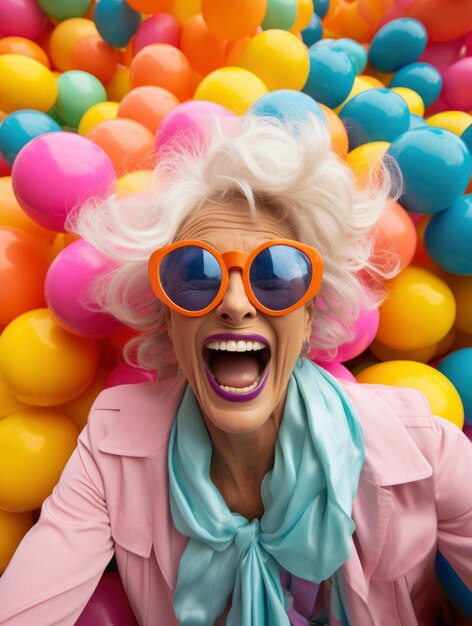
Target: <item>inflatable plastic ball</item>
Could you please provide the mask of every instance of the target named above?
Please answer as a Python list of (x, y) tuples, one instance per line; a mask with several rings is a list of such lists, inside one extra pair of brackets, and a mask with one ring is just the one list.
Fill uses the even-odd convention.
[(77, 127), (82, 117), (90, 107), (96, 104), (107, 100), (107, 95), (105, 89), (100, 81), (94, 75), (78, 70), (72, 70), (63, 73), (58, 77), (57, 82), (59, 93), (55, 104), (55, 108), (60, 117), (68, 124), (73, 127)]
[(118, 102), (104, 101), (105, 102), (100, 102), (92, 106), (85, 112), (80, 121), (77, 130), (80, 135), (85, 136), (96, 126), (101, 123), (110, 119), (114, 119), (117, 117), (120, 103)]
[(282, 89), (273, 91), (261, 97), (249, 108), (248, 113), (258, 116), (264, 116), (275, 117), (281, 120), (305, 120), (309, 114), (314, 115), (326, 124), (326, 117), (319, 104), (312, 98), (303, 92), (287, 89)]
[(405, 87), (411, 89), (420, 95), (426, 108), (432, 105), (437, 99), (441, 92), (443, 81), (440, 73), (435, 67), (427, 63), (414, 62), (401, 68), (393, 75), (388, 87)]
[(92, 0), (68, 0), (65, 2), (62, 0), (37, 0), (38, 4), (46, 15), (60, 21), (70, 18), (77, 17), (81, 17), (85, 15), (89, 9), (92, 2)]
[(314, 5), (314, 9), (319, 18), (322, 19), (326, 16), (330, 7), (330, 0), (315, 0)]
[(39, 37), (45, 31), (47, 23), (47, 19), (36, 0), (3, 0), (0, 3), (0, 33), (4, 36), (19, 36), (33, 40)]
[(199, 74), (203, 76), (225, 65), (226, 63), (228, 51), (228, 41), (215, 36), (208, 28), (200, 13), (192, 17), (183, 25), (180, 40), (180, 49), (185, 54), (194, 70)]
[(267, 7), (264, 19), (261, 25), (263, 30), (276, 29), (290, 30), (294, 25), (297, 15), (297, 0), (267, 0)]
[(163, 119), (179, 104), (179, 100), (169, 91), (160, 87), (152, 86), (142, 86), (131, 90), (121, 101), (118, 106), (117, 117), (123, 118), (132, 119), (144, 125), (149, 131), (155, 135)]
[(427, 117), (425, 121), (428, 125), (441, 128), (448, 130), (461, 138), (463, 134), (472, 124), (472, 114), (462, 111), (444, 111)]
[(245, 46), (237, 62), (238, 66), (250, 71), (260, 78), (270, 91), (278, 89), (286, 89), (301, 90), (307, 81), (310, 69), (310, 62), (306, 47), (300, 39), (292, 33), (278, 29), (271, 29), (254, 35)]
[(140, 13), (136, 11), (124, 0), (98, 0), (95, 6), (94, 15), (94, 21), (98, 31), (104, 40), (111, 46), (117, 48), (121, 48), (125, 46), (136, 32), (141, 22), (141, 17)]
[(85, 37), (79, 40), (73, 48), (71, 60), (72, 64), (72, 69), (89, 73), (99, 80), (103, 84), (108, 83), (111, 79), (117, 68), (117, 55), (116, 50), (107, 44), (99, 35)]
[(85, 391), (75, 398), (66, 403), (62, 404), (57, 407), (59, 411), (71, 419), (80, 431), (84, 428), (87, 422), (89, 413), (92, 406), (99, 393), (103, 390), (106, 380), (109, 375), (109, 370), (100, 367), (97, 371), (95, 378)]
[(56, 234), (54, 231), (44, 228), (38, 224), (27, 215), (18, 202), (13, 190), (12, 179), (9, 175), (0, 176), (0, 225), (4, 226), (17, 228), (24, 232), (31, 234), (35, 238), (37, 242), (43, 240), (48, 243), (52, 242)]
[(374, 246), (371, 255), (371, 261), (379, 268), (386, 272), (391, 270), (398, 262), (398, 270), (402, 270), (410, 264), (413, 258), (417, 245), (417, 234), (415, 226), (409, 214), (403, 208), (400, 204), (393, 202), (386, 206), (376, 224), (373, 233)]
[(464, 405), (465, 423), (472, 427), (472, 387), (471, 383), (472, 377), (472, 347), (454, 351), (444, 357), (437, 366), (437, 369), (445, 375), (452, 383), (458, 392)]
[(202, 0), (201, 5), (201, 13), (210, 31), (214, 33), (218, 38), (234, 41), (253, 34), (257, 27), (261, 25), (266, 13), (268, 4), (267, 0), (233, 0), (230, 3), (219, 0)]
[(395, 159), (403, 175), (405, 190), (399, 200), (403, 207), (414, 213), (434, 213), (444, 210), (455, 202), (463, 193), (466, 189), (472, 172), (472, 156), (463, 141), (448, 131), (440, 128), (427, 127), (406, 132), (393, 141), (386, 153)]
[(322, 22), (319, 16), (314, 12), (312, 16), (311, 16), (309, 24), (301, 32), (303, 42), (309, 47), (323, 39), (323, 27)]
[(7, 325), (0, 336), (0, 374), (7, 386), (16, 397), (25, 403), (37, 406), (55, 406), (68, 401), (81, 394), (91, 383), (95, 376), (98, 364), (97, 346), (93, 340), (79, 337), (68, 332), (58, 325), (47, 309), (42, 308), (29, 311), (17, 317)]
[(122, 361), (120, 361), (110, 373), (104, 384), (104, 388), (108, 388), (124, 384), (130, 384), (146, 382), (155, 382), (157, 378), (157, 375), (155, 371), (134, 367)]
[[(0, 509), (12, 512), (26, 512), (39, 508), (46, 497), (50, 495), (60, 476), (67, 461), (76, 445), (78, 430), (71, 420), (56, 409), (29, 407), (0, 420)], [(34, 445), (29, 444), (34, 440)]]
[(409, 18), (400, 18), (391, 21), (378, 30), (371, 42), (368, 55), (370, 64), (373, 68), (382, 72), (395, 72), (404, 66), (417, 60), (426, 48), (427, 38), (427, 31), (423, 24), (418, 20)]
[(383, 166), (383, 158), (391, 144), (384, 141), (373, 141), (361, 145), (349, 152), (346, 159), (352, 169), (357, 180), (362, 185), (370, 182), (372, 176), (376, 176), (381, 173)]
[(411, 113), (410, 116), (410, 122), (408, 130), (415, 130), (415, 129), (424, 127), (426, 124), (426, 122), (423, 117), (420, 117), (419, 115)]
[(415, 91), (409, 88), (405, 87), (391, 87), (390, 89), (402, 97), (407, 105), (410, 113), (418, 116), (423, 117), (425, 111), (425, 107), (424, 102), (420, 95)]
[(0, 40), (0, 54), (17, 54), (31, 58), (43, 64), (45, 67), (50, 68), (50, 61), (48, 56), (44, 50), (36, 43), (24, 37), (12, 36), (4, 37)]
[(213, 102), (221, 105), (238, 115), (242, 115), (262, 96), (268, 93), (268, 89), (261, 79), (252, 72), (240, 67), (224, 67), (212, 72), (203, 79), (196, 89), (194, 96), (194, 100), (203, 100)]
[(467, 111), (472, 110), (472, 96), (471, 92), (472, 78), (472, 57), (470, 56), (458, 60), (447, 69), (444, 74), (444, 82), (443, 97), (452, 109), (457, 109), (461, 111)]
[(5, 570), (16, 549), (24, 536), (33, 525), (34, 521), (33, 512), (30, 511), (22, 513), (17, 512), (13, 513), (0, 509), (0, 535), (3, 539), (0, 543), (0, 575)]
[(54, 28), (50, 36), (48, 45), (49, 53), (52, 62), (55, 67), (62, 72), (74, 69), (72, 57), (74, 49), (78, 42), (89, 37), (95, 37), (99, 35), (96, 27), (93, 21), (85, 18), (78, 17), (64, 20), (58, 23)]
[(22, 402), (15, 397), (3, 382), (0, 377), (0, 419), (6, 416), (16, 412), (22, 409), (27, 408), (27, 404)]
[(194, 143), (205, 144), (205, 134), (208, 120), (212, 118), (220, 118), (222, 119), (234, 117), (234, 115), (229, 109), (218, 103), (204, 100), (193, 100), (179, 104), (170, 111), (162, 121), (159, 127), (156, 137), (156, 147), (158, 150), (172, 142), (173, 147), (182, 142), (190, 142)]
[(64, 221), (73, 207), (93, 196), (106, 195), (116, 179), (115, 171), (112, 163), (103, 150), (87, 138), (68, 132), (58, 132), (43, 135), (29, 142), (21, 151), (15, 161), (12, 172), (13, 186), (18, 201), (29, 216), (43, 226), (56, 231), (64, 231)]
[(454, 324), (458, 330), (469, 335), (472, 335), (472, 276), (448, 275), (447, 280), (448, 284), (452, 291), (457, 305), (457, 311)]
[[(127, 3), (134, 9), (142, 13), (151, 14), (170, 10), (172, 6), (172, 0), (127, 0)], [(184, 1), (190, 4), (190, 0), (186, 0)]]
[(44, 306), (43, 284), (50, 261), (50, 253), (44, 240), (38, 240), (30, 233), (11, 227), (0, 226), (0, 327), (9, 323), (19, 315), (33, 308)]
[(456, 312), (456, 306), (453, 294), (446, 282), (429, 271), (419, 267), (409, 266), (390, 281), (388, 296), (380, 308), (379, 328), (376, 337), (382, 344), (401, 350), (414, 350), (426, 347), (438, 342), (449, 332), (454, 323)]
[(321, 367), (333, 376), (338, 379), (347, 381), (352, 382), (357, 382), (353, 374), (345, 366), (340, 363), (335, 361), (329, 362), (318, 362), (314, 361)]
[(374, 88), (362, 92), (349, 99), (340, 111), (339, 115), (347, 130), (349, 138), (349, 150), (354, 149), (363, 144), (374, 141), (384, 141), (391, 142), (408, 130), (410, 121), (410, 113), (404, 100), (397, 94), (386, 88), (382, 89)]
[(437, 554), (435, 565), (437, 576), (440, 584), (448, 599), (465, 617), (472, 618), (472, 592), (465, 584), (457, 573), (439, 551)]
[(102, 576), (96, 588), (91, 597), (77, 621), (75, 622), (75, 626), (139, 626), (137, 622), (122, 584), (120, 576), (118, 572), (114, 572), (106, 571)]
[(50, 132), (56, 132), (62, 130), (58, 123), (45, 113), (33, 110), (23, 109), (10, 114), (2, 122), (0, 126), (0, 150), (7, 162), (12, 165), (18, 153), (28, 142), (37, 137)]
[(49, 308), (54, 317), (62, 327), (72, 333), (80, 336), (97, 338), (111, 335), (119, 330), (122, 326), (120, 322), (111, 316), (97, 310), (91, 310), (87, 305), (87, 300), (91, 297), (88, 291), (94, 280), (111, 268), (110, 264), (101, 253), (85, 241), (79, 239), (62, 250), (49, 267), (44, 286), (46, 300)]
[(353, 39), (349, 38), (340, 38), (330, 42), (329, 46), (335, 49), (339, 49), (346, 53), (352, 62), (356, 75), (362, 74), (367, 64), (368, 56), (365, 47)]
[(22, 109), (31, 109), (46, 112), (54, 105), (58, 94), (58, 89), (54, 75), (47, 67), (35, 59), (17, 54), (2, 54), (0, 58), (0, 110), (7, 113)]
[(308, 78), (303, 88), (303, 92), (309, 95), (319, 102), (333, 108), (341, 104), (348, 96), (354, 83), (355, 71), (352, 63), (349, 57), (345, 52), (326, 46), (319, 47), (315, 46), (308, 51), (310, 66)]
[(462, 430), (464, 423), (464, 409), (459, 394), (449, 379), (436, 369), (426, 364), (413, 361), (393, 360), (368, 366), (356, 375), (357, 383), (380, 384), (394, 386), (409, 387), (421, 391), (425, 396), (433, 414), (448, 420)]
[(156, 43), (165, 43), (179, 48), (182, 27), (176, 18), (172, 15), (168, 13), (158, 13), (148, 17), (138, 26), (135, 34), (133, 44), (133, 49), (135, 54), (148, 45)]
[(454, 274), (472, 275), (472, 193), (460, 197), (446, 210), (434, 215), (426, 227), (424, 242), (428, 253), (432, 260), (445, 270)]

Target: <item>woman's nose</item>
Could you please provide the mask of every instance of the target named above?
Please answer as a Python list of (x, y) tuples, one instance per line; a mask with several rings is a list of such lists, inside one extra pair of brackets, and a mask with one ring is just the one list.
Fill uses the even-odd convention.
[(229, 278), (227, 290), (216, 310), (217, 316), (228, 322), (235, 324), (239, 324), (245, 319), (251, 319), (257, 315), (257, 311), (248, 298), (244, 288), (241, 272), (237, 270), (233, 270), (229, 272)]

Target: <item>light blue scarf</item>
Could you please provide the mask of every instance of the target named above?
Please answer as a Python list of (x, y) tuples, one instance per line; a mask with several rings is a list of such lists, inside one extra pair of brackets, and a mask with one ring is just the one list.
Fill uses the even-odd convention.
[(351, 518), (352, 504), (364, 459), (363, 437), (360, 423), (342, 387), (321, 368), (307, 360), (303, 368), (298, 361), (290, 378), (283, 417), (276, 443), (274, 467), (264, 477), (261, 487), (264, 511), (260, 520), (249, 521), (241, 515), (231, 512), (210, 478), (211, 442), (191, 387), (187, 388), (172, 428), (169, 452), (170, 502), (175, 527), (190, 539), (180, 561), (174, 600), (174, 610), (181, 626), (212, 626), (225, 609), (232, 593), (232, 604), (227, 621), (227, 626), (289, 626), (280, 578), (280, 567), (307, 581), (320, 582), (330, 577), (350, 557), (351, 538), (355, 525)]

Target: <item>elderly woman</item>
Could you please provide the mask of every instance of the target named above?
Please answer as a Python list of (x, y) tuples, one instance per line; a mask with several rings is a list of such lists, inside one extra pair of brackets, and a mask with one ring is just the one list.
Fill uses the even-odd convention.
[[(75, 230), (114, 261), (116, 268), (97, 285), (95, 297), (105, 309), (141, 333), (127, 345), (127, 357), (142, 367), (158, 370), (158, 382), (109, 388), (99, 396), (54, 493), (44, 503), (40, 519), (21, 544), (0, 582), (0, 623), (9, 626), (74, 624), (115, 551), (119, 572), (139, 624), (153, 626), (279, 626), (315, 624), (362, 626), (434, 626), (441, 618), (434, 564), (438, 548), (465, 582), (472, 587), (472, 446), (454, 425), (432, 416), (422, 395), (414, 390), (340, 383), (305, 357), (309, 349), (335, 350), (347, 338), (360, 304), (375, 306), (371, 230), (387, 201), (387, 175), (375, 192), (357, 190), (349, 170), (330, 150), (328, 131), (314, 119), (299, 124), (245, 117), (216, 125), (200, 144), (181, 142), (162, 154), (157, 171), (156, 196), (111, 198), (99, 206), (83, 208)], [(364, 282), (372, 286), (367, 302)]]

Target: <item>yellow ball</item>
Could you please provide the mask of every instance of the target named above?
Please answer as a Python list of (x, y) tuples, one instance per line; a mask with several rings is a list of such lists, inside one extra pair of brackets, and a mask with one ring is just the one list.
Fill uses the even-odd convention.
[(359, 383), (380, 384), (413, 388), (422, 391), (427, 399), (433, 414), (448, 420), (460, 428), (464, 426), (464, 411), (461, 399), (456, 389), (446, 376), (434, 368), (426, 364), (413, 361), (396, 360), (373, 365), (358, 373), (356, 378)]
[(444, 111), (431, 116), (425, 120), (428, 125), (445, 129), (460, 137), (464, 132), (472, 123), (472, 115), (464, 111)]
[(11, 392), (0, 378), (0, 419), (4, 417), (27, 407), (27, 405), (16, 398)]
[(45, 498), (50, 494), (57, 483), (64, 467), (77, 442), (78, 430), (71, 420), (56, 409), (30, 407), (0, 420), (0, 509), (12, 512), (31, 511), (40, 507)]
[(0, 509), (0, 575), (3, 573), (15, 551), (24, 536), (33, 525), (34, 521), (34, 516), (32, 511), (21, 513), (12, 513)]
[(271, 29), (257, 34), (251, 38), (243, 50), (237, 62), (238, 66), (251, 72), (260, 78), (270, 91), (280, 89), (302, 90), (308, 78), (310, 66), (307, 47), (297, 36), (287, 30)]
[(82, 39), (94, 36), (99, 36), (98, 31), (93, 21), (82, 17), (74, 17), (59, 22), (53, 29), (49, 42), (49, 48), (50, 56), (56, 68), (63, 72), (74, 69), (72, 58), (73, 51), (77, 43)]
[(387, 346), (400, 350), (418, 350), (439, 342), (444, 338), (453, 326), (456, 313), (456, 306), (453, 294), (446, 282), (428, 270), (414, 266), (409, 266), (404, 269), (390, 282), (387, 300), (379, 309), (379, 326), (376, 339)]
[(73, 421), (79, 430), (82, 430), (86, 424), (89, 413), (93, 403), (100, 392), (103, 390), (106, 380), (110, 374), (110, 370), (98, 369), (96, 376), (89, 387), (77, 397), (67, 403), (61, 405), (58, 409)]
[(182, 25), (186, 23), (190, 18), (197, 14), (201, 13), (201, 0), (174, 0), (170, 11)]
[(345, 104), (352, 98), (356, 95), (365, 91), (369, 89), (373, 89), (379, 86), (372, 81), (372, 77), (364, 75), (355, 76), (353, 85), (349, 94), (345, 100), (337, 107), (333, 109), (336, 113), (339, 113)]
[(406, 103), (410, 113), (423, 117), (425, 109), (424, 102), (420, 95), (415, 91), (411, 89), (404, 87), (395, 87), (390, 89), (402, 97)]
[(454, 323), (456, 327), (461, 331), (468, 334), (472, 334), (472, 276), (458, 275), (449, 274), (446, 278), (447, 283), (451, 289), (456, 301), (457, 309), (456, 318)]
[(91, 383), (95, 376), (98, 364), (98, 352), (95, 342), (91, 339), (81, 338), (66, 331), (55, 322), (47, 309), (35, 309), (19, 316), (7, 325), (0, 336), (0, 374), (8, 388), (20, 401), (36, 406), (54, 406), (68, 401), (82, 393)]
[(292, 32), (296, 32), (304, 30), (309, 24), (312, 16), (314, 12), (314, 7), (313, 0), (297, 0), (297, 15), (294, 23), (291, 29)]
[(391, 143), (382, 141), (376, 141), (374, 142), (366, 143), (359, 146), (348, 153), (346, 161), (351, 167), (358, 182), (362, 184), (368, 182), (371, 175), (375, 175), (379, 171), (382, 164), (382, 160)]
[(267, 88), (260, 78), (253, 73), (245, 69), (238, 67), (225, 67), (214, 71), (207, 75), (198, 86), (194, 95), (194, 99), (199, 100), (206, 100), (218, 103), (237, 114), (244, 114), (252, 105), (257, 100), (268, 92)]
[(135, 170), (137, 171), (130, 172), (120, 177), (116, 182), (116, 194), (121, 197), (149, 191), (155, 182), (155, 173), (151, 170)]
[(96, 126), (102, 122), (107, 120), (116, 118), (119, 106), (119, 102), (104, 101), (106, 102), (100, 102), (90, 107), (84, 114), (80, 120), (78, 127), (78, 133), (83, 136), (85, 136)]
[(122, 65), (124, 66), (118, 66), (110, 81), (105, 86), (107, 96), (109, 101), (113, 101), (120, 102), (131, 89), (129, 74), (129, 67)]
[(417, 350), (398, 350), (385, 345), (375, 339), (369, 346), (370, 351), (379, 359), (382, 361), (401, 360), (413, 361), (427, 363), (433, 359), (436, 353), (438, 344), (434, 344)]
[(41, 63), (31, 58), (15, 54), (0, 55), (0, 109), (7, 113), (22, 109), (31, 109), (45, 112), (52, 108), (58, 96), (58, 89), (55, 77), (50, 70)]

